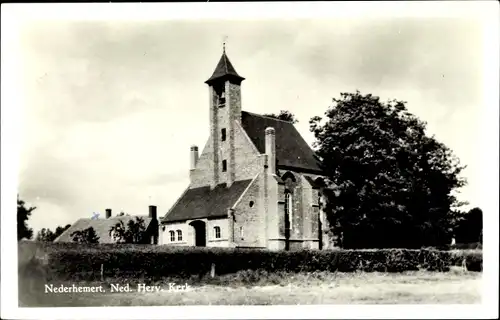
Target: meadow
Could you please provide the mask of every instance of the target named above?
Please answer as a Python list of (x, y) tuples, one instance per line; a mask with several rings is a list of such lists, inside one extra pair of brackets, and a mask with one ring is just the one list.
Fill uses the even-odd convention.
[[(82, 248), (71, 244), (63, 245), (24, 243), (19, 245), (19, 304), (24, 307), (85, 306), (161, 306), (184, 305), (268, 305), (313, 304), (458, 304), (481, 303), (480, 289), (482, 272), (468, 270), (467, 265), (475, 267), (470, 263), (464, 263), (467, 257), (472, 257), (475, 262), (480, 255), (479, 250), (457, 250), (444, 254), (433, 252), (433, 257), (445, 257), (446, 261), (438, 263), (442, 271), (429, 271), (420, 263), (414, 271), (413, 264), (405, 261), (401, 264), (412, 269), (394, 272), (378, 271), (378, 264), (364, 262), (358, 265), (358, 270), (343, 271), (336, 269), (318, 270), (323, 264), (318, 261), (281, 265), (274, 255), (263, 251), (261, 255), (266, 255), (279, 265), (274, 265), (271, 271), (268, 262), (244, 264), (253, 268), (211, 274), (209, 269), (201, 273), (166, 272), (160, 275), (156, 266), (151, 273), (141, 265), (136, 270), (115, 268), (103, 273), (86, 271), (79, 274), (64, 274), (65, 268), (51, 268), (56, 261), (51, 259), (51, 254), (58, 259), (65, 259), (63, 252), (73, 254), (78, 251), (84, 255), (93, 252), (109, 259), (117, 252), (116, 246), (97, 246)], [(119, 248), (120, 252), (156, 251), (178, 259), (182, 253), (188, 257), (194, 249), (171, 250), (167, 248), (155, 247), (124, 246)], [(46, 292), (46, 285), (61, 286), (101, 286), (105, 292), (79, 292), (56, 293)], [(398, 260), (398, 266), (404, 258), (422, 257), (422, 253), (408, 255), (390, 253), (384, 261), (392, 264), (388, 257)], [(215, 252), (215, 256), (205, 256), (210, 259), (232, 253), (226, 250), (202, 250), (198, 252)], [(130, 288), (130, 292), (112, 292), (111, 285)], [(174, 285), (188, 284), (187, 290), (174, 290)], [(159, 289), (149, 292), (137, 290), (145, 286)], [(380, 257), (379, 251), (370, 251), (369, 257)], [(249, 252), (249, 258), (255, 259), (255, 252)], [(238, 252), (240, 258), (244, 258), (247, 253)], [(364, 251), (356, 252), (357, 256), (363, 256)], [(305, 253), (296, 252), (289, 255), (299, 255)], [(318, 260), (315, 252), (311, 257)], [(346, 255), (353, 258), (353, 252)], [(344, 266), (339, 261), (336, 266)], [(312, 264), (314, 268), (304, 268)], [(66, 263), (75, 265), (71, 260)]]

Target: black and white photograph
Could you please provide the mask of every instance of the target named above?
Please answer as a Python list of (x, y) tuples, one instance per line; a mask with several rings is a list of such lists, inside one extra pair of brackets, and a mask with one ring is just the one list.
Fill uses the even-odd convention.
[(197, 318), (394, 317), (399, 318), (498, 317), (498, 16), (497, 2), (400, 2), (323, 2), (2, 4), (2, 280), (2, 318), (54, 318), (63, 309), (65, 318)]

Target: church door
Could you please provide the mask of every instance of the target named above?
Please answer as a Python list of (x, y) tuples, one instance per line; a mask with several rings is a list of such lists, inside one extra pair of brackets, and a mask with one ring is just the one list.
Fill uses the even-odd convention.
[(192, 226), (194, 230), (194, 245), (200, 247), (205, 247), (206, 245), (206, 223), (202, 221), (198, 220), (197, 220), (190, 223), (190, 226)]

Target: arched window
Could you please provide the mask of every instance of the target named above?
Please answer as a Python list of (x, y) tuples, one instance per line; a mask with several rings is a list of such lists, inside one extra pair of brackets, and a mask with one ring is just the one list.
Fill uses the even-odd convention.
[(214, 229), (214, 235), (216, 239), (222, 238), (221, 237), (221, 231), (219, 226), (215, 226)]
[(175, 240), (175, 232), (173, 231), (169, 231), (170, 239), (171, 242), (174, 242)]
[(285, 191), (285, 203), (284, 205), (285, 209), (285, 213), (288, 218), (289, 224), (289, 229), (292, 229), (293, 223), (293, 206), (292, 197), (291, 193), (287, 191), (286, 193)]
[(240, 226), (239, 229), (239, 231), (241, 239), (244, 239), (244, 235), (243, 226)]
[(181, 230), (177, 230), (177, 239), (178, 241), (182, 241), (182, 232)]

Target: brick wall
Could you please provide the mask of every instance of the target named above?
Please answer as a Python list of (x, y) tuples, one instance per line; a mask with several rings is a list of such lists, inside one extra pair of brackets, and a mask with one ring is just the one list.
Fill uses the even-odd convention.
[[(207, 246), (212, 247), (228, 247), (228, 238), (229, 234), (228, 223), (228, 219), (224, 218), (224, 219), (213, 219), (208, 220), (206, 225), (207, 229)], [(214, 226), (215, 228), (216, 226), (220, 228), (220, 238), (216, 238)]]
[[(250, 247), (264, 247), (266, 238), (265, 230), (264, 200), (261, 196), (261, 183), (264, 177), (264, 173), (260, 173), (250, 184), (237, 203), (234, 208), (235, 219), (234, 224), (234, 241), (237, 246)], [(243, 232), (243, 237), (241, 234), (241, 229)], [(253, 205), (249, 205), (251, 201)]]
[(213, 163), (214, 159), (213, 148), (213, 142), (210, 136), (198, 160), (197, 165), (195, 170), (190, 170), (190, 188), (195, 188), (210, 185), (213, 178)]
[(304, 241), (303, 246), (304, 248), (317, 249), (319, 248), (319, 227), (318, 223), (319, 217), (319, 196), (318, 194), (319, 190), (314, 188), (305, 177), (301, 174), (302, 194), (303, 230), (303, 237), (302, 237)]
[(259, 152), (242, 127), (240, 123), (236, 121), (234, 126), (235, 140), (235, 176), (236, 180), (242, 180), (254, 178), (256, 174), (262, 170), (260, 156)]
[[(193, 232), (192, 228), (184, 222), (177, 223), (169, 223), (165, 224), (160, 227), (160, 244), (167, 245), (173, 245), (180, 246), (178, 245), (186, 246), (190, 246), (194, 245), (194, 241)], [(174, 231), (175, 235), (175, 240), (172, 242), (170, 239), (169, 231)], [(178, 236), (177, 234), (177, 230), (182, 230), (182, 240), (180, 241), (177, 240)]]
[[(226, 101), (225, 106), (219, 107), (214, 88), (209, 86), (210, 128), (210, 136), (208, 141), (200, 156), (195, 170), (190, 170), (191, 188), (209, 185), (213, 186), (220, 183), (226, 183), (230, 184), (235, 181), (252, 178), (258, 171), (258, 158), (259, 152), (248, 137), (241, 126), (241, 86), (225, 81)], [(222, 142), (221, 135), (221, 129), (226, 129), (226, 140)], [(226, 173), (222, 171), (222, 161), (226, 159), (227, 167)]]
[(230, 83), (228, 80), (226, 83), (226, 91), (228, 95), (227, 99), (229, 103), (228, 106), (229, 106), (232, 113), (231, 118), (241, 123), (241, 109), (242, 111), (241, 102), (241, 86), (236, 84)]
[[(190, 224), (193, 220), (188, 220), (185, 222), (177, 222), (164, 224), (160, 229), (160, 244), (179, 246), (195, 246), (195, 230)], [(228, 247), (228, 237), (229, 233), (228, 226), (228, 222), (226, 218), (221, 219), (195, 219), (205, 222), (206, 230), (206, 246), (211, 247)], [(221, 231), (220, 234), (221, 236), (218, 240), (215, 236), (214, 227), (219, 226)], [(182, 230), (182, 241), (177, 240), (177, 230)], [(175, 235), (175, 241), (170, 241), (170, 231), (174, 231)], [(162, 230), (164, 226), (166, 230)]]
[(268, 183), (269, 197), (269, 207), (267, 215), (268, 227), (267, 232), (268, 236), (267, 247), (272, 250), (280, 250), (285, 248), (285, 212), (284, 207), (285, 183), (276, 175), (269, 175)]

